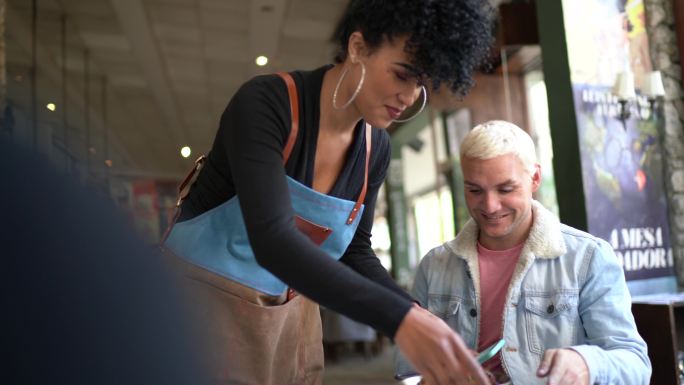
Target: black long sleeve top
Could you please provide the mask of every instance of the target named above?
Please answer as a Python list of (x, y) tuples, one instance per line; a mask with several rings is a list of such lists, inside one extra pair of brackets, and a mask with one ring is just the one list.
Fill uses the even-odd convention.
[[(411, 297), (398, 287), (379, 262), (372, 249), (370, 240), (376, 199), (388, 167), (390, 156), (389, 135), (383, 130), (372, 128), (372, 144), (365, 209), (354, 237), (340, 261), (334, 260), (315, 245), (295, 227), (286, 174), (307, 186), (312, 187), (320, 112), (320, 98), (323, 76), (330, 65), (311, 71), (298, 71), (291, 73), (297, 86), (300, 110), (300, 128), (296, 142), (287, 164), (283, 166), (282, 152), (291, 129), (290, 103), (284, 81), (276, 75), (258, 76), (245, 83), (234, 96), (223, 113), (215, 140), (206, 162), (182, 207), (180, 220), (187, 220), (219, 205), (237, 194), (252, 248), (258, 263), (292, 288), (322, 305), (371, 326), (392, 338), (412, 303)], [(365, 123), (359, 121), (344, 165), (329, 195), (355, 201), (363, 185), (365, 156)]]

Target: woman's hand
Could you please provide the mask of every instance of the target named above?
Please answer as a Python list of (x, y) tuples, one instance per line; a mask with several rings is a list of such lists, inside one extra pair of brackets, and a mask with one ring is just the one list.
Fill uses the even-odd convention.
[(484, 371), (458, 334), (453, 331), (446, 323), (426, 310), (416, 305), (407, 313), (399, 327), (395, 336), (395, 341), (403, 354), (414, 367), (424, 378), (426, 384), (435, 385), (490, 385)]

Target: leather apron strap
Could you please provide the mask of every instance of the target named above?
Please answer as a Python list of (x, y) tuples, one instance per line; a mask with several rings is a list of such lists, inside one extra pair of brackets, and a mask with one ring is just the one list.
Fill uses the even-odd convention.
[(178, 188), (178, 198), (175, 207), (175, 214), (170, 218), (165, 231), (160, 242), (161, 247), (164, 245), (171, 231), (181, 214), (181, 205), (189, 193), (190, 189), (195, 182), (206, 160), (206, 155), (201, 155), (194, 163), (193, 168), (188, 173), (181, 183)]
[[(295, 82), (290, 74), (286, 72), (277, 72), (277, 75), (281, 77), (285, 82), (287, 86), (290, 104), (291, 120), (291, 128), (289, 136), (283, 151), (283, 164), (287, 164), (298, 135), (299, 123), (299, 104)], [(365, 131), (366, 152), (364, 174), (364, 182), (362, 188), (355, 205), (350, 213), (346, 222), (348, 225), (353, 223), (365, 199), (367, 189), (369, 164), (371, 153), (371, 144), (372, 130), (370, 125), (366, 122)]]

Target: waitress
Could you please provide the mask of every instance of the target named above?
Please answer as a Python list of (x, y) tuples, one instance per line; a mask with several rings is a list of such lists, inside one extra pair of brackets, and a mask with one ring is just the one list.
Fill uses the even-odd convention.
[(255, 77), (241, 86), (224, 111), (211, 151), (184, 183), (178, 220), (169, 230), (164, 246), (183, 261), (184, 270), (210, 334), (212, 374), (218, 383), (263, 385), (276, 384), (320, 384), (322, 380), (323, 354), (318, 304), (369, 325), (393, 339), (407, 358), (430, 384), (487, 383), (486, 377), (460, 338), (445, 323), (417, 305), (387, 274), (372, 250), (370, 240), (376, 199), (390, 160), (390, 137), (384, 129), (392, 123), (412, 118), (406, 109), (423, 111), (429, 87), (443, 86), (461, 96), (470, 88), (472, 72), (485, 56), (490, 44), (490, 12), (484, 0), (353, 0), (338, 28), (339, 51), (334, 64), (312, 70)]

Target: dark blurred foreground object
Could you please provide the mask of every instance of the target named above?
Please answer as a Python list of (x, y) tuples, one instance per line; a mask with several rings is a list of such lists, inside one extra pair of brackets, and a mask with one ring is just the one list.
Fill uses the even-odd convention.
[(131, 231), (129, 223), (117, 212), (111, 201), (96, 191), (85, 188), (72, 178), (57, 172), (39, 155), (18, 147), (0, 136), (0, 314), (0, 352), (3, 358), (0, 367), (0, 384), (127, 384), (206, 384), (194, 328), (188, 319), (172, 274), (156, 251), (142, 244)]

